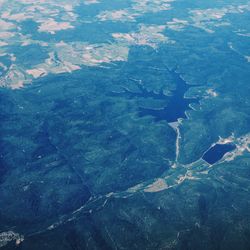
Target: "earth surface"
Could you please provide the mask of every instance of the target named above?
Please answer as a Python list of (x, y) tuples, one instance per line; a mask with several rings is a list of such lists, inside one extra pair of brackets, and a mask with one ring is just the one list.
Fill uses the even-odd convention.
[(191, 250), (250, 249), (250, 52), (250, 2), (246, 0), (75, 0), (0, 0), (0, 249), (42, 250), (127, 250), (168, 250)]

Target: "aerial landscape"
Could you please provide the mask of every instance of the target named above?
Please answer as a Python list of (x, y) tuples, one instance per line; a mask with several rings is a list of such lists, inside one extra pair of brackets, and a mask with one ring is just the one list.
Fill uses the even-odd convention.
[(250, 250), (250, 1), (246, 0), (68, 0), (0, 0), (0, 250), (20, 249), (25, 250), (222, 250)]

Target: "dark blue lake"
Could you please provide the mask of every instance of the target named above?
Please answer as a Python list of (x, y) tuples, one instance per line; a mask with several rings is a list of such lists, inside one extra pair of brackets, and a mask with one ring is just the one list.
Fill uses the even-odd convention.
[(140, 116), (145, 116), (149, 115), (154, 117), (156, 121), (166, 120), (168, 122), (174, 122), (178, 121), (179, 118), (187, 118), (185, 112), (186, 111), (192, 109), (188, 106), (192, 103), (198, 103), (199, 100), (194, 98), (185, 98), (184, 96), (187, 91), (190, 87), (182, 78), (179, 73), (177, 73), (174, 71), (170, 71), (171, 74), (176, 84), (176, 88), (173, 92), (173, 94), (170, 98), (165, 96), (165, 98), (168, 99), (168, 104), (165, 108), (160, 109), (140, 108), (139, 113)]
[(172, 91), (172, 96), (166, 96), (162, 90), (159, 94), (152, 91), (147, 90), (144, 86), (138, 85), (140, 92), (133, 92), (128, 89), (124, 89), (123, 92), (118, 93), (116, 92), (112, 92), (111, 95), (120, 96), (131, 99), (132, 98), (151, 98), (157, 100), (161, 100), (166, 101), (166, 106), (162, 108), (149, 108), (139, 107), (138, 113), (139, 117), (149, 116), (153, 116), (156, 122), (164, 120), (169, 123), (173, 122), (177, 122), (179, 118), (187, 118), (185, 111), (192, 109), (188, 106), (192, 103), (198, 103), (200, 98), (184, 98), (185, 94), (191, 86), (189, 86), (186, 82), (181, 76), (180, 74), (173, 70), (169, 70), (170, 75), (172, 76), (172, 80), (176, 83), (176, 89)]
[(209, 163), (209, 164), (213, 164), (222, 159), (225, 154), (235, 149), (237, 147), (233, 144), (229, 143), (227, 144), (217, 144), (209, 149), (203, 156), (202, 159)]

